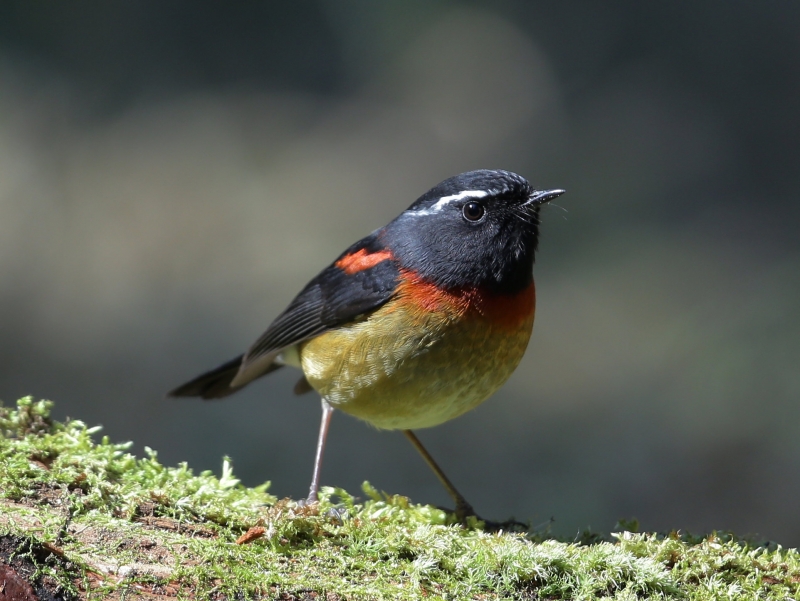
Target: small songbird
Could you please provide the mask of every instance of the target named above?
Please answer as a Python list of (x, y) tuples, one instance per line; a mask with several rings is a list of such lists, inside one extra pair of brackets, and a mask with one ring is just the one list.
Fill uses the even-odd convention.
[(244, 354), (170, 391), (169, 396), (214, 399), (230, 395), (258, 378), (287, 365), (300, 368), (303, 374), (294, 392), (318, 391), (322, 400), (322, 416), (312, 480), (307, 502), (316, 502), (319, 487), (321, 464), (329, 423), (335, 408), (383, 429), (403, 431), (454, 499), (458, 518), (475, 515), (472, 508), (458, 492), (411, 430), (432, 427), (452, 419), (481, 404), (507, 380), (521, 360), (529, 340), (534, 320), (535, 293), (532, 269), (538, 241), (539, 212), (541, 205), (565, 193), (561, 190), (536, 191), (524, 177), (504, 170), (476, 170), (449, 178), (427, 192), (391, 222), (352, 245), (310, 282)]

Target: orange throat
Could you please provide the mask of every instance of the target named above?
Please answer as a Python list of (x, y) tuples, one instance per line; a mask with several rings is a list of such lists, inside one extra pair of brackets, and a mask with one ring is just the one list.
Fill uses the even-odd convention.
[(527, 288), (513, 295), (505, 295), (486, 292), (478, 288), (464, 288), (452, 290), (445, 290), (409, 271), (401, 270), (401, 282), (398, 287), (398, 296), (404, 304), (409, 304), (423, 312), (439, 312), (469, 319), (482, 318), (500, 329), (515, 330), (531, 320), (535, 311), (535, 286), (533, 280)]

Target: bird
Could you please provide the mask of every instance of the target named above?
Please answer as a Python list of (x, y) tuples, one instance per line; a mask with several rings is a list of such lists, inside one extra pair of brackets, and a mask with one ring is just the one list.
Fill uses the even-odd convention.
[(536, 190), (525, 178), (510, 171), (483, 169), (452, 176), (427, 191), (392, 221), (350, 246), (306, 285), (243, 354), (173, 389), (167, 396), (217, 399), (233, 394), (255, 380), (287, 365), (303, 371), (294, 391), (299, 394), (315, 390), (321, 397), (322, 414), (309, 493), (303, 503), (317, 503), (325, 444), (333, 411), (338, 410), (383, 430), (401, 430), (435, 474), (455, 503), (455, 515), (462, 520), (477, 514), (418, 439), (413, 430), (440, 425), (478, 406), (506, 382), (521, 360), (531, 337), (536, 301), (533, 269), (538, 243), (541, 206), (565, 193), (562, 189)]

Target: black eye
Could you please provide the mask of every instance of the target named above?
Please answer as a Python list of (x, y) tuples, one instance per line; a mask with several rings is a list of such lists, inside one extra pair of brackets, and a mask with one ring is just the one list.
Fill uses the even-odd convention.
[(473, 202), (466, 203), (463, 207), (462, 212), (465, 219), (475, 222), (480, 220), (484, 216), (485, 212), (484, 206), (477, 202)]

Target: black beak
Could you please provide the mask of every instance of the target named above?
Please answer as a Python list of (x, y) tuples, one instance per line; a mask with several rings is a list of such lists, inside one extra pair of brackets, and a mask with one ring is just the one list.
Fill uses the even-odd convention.
[(560, 196), (565, 193), (565, 190), (559, 189), (553, 189), (555, 190), (539, 191), (535, 191), (529, 198), (525, 205), (540, 205), (548, 202)]

